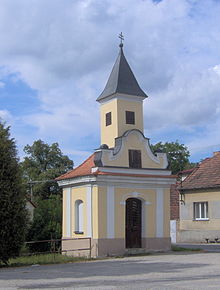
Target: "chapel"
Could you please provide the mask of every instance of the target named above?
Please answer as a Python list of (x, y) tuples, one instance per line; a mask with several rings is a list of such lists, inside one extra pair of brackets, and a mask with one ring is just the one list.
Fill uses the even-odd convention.
[[(119, 53), (104, 89), (96, 101), (100, 104), (100, 120), (101, 138), (100, 147), (80, 165), (71, 171), (57, 178), (58, 183), (63, 189), (63, 210), (62, 249), (72, 255), (82, 255), (82, 251), (78, 251), (79, 247), (84, 247), (85, 239), (90, 237), (91, 257), (113, 255), (122, 255), (128, 252), (144, 252), (170, 249), (170, 186), (175, 183), (175, 176), (171, 176), (171, 171), (167, 170), (168, 163), (166, 154), (161, 152), (152, 153), (149, 143), (149, 138), (144, 137), (143, 102), (147, 97), (146, 93), (140, 87), (125, 57), (123, 50), (123, 42), (119, 46)], [(76, 244), (72, 238), (85, 238), (79, 239), (80, 243)]]

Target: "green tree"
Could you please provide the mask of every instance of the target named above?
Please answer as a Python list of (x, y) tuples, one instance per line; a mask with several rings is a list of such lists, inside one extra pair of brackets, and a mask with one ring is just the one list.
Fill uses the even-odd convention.
[[(24, 183), (26, 183), (27, 190), (31, 190), (36, 207), (33, 220), (27, 236), (27, 241), (47, 240), (56, 238), (57, 239), (61, 238), (61, 205), (62, 207), (61, 190), (54, 179), (57, 177), (73, 168), (73, 161), (63, 154), (60, 149), (58, 143), (54, 143), (50, 145), (40, 140), (36, 140), (31, 146), (29, 145), (25, 146), (24, 151), (27, 155), (21, 163), (22, 172), (23, 172)], [(31, 250), (35, 251), (48, 250), (49, 245), (39, 243), (32, 245)]]
[[(62, 204), (60, 195), (52, 195), (51, 197), (45, 200), (39, 200), (36, 208), (34, 212), (34, 218), (33, 223), (28, 233), (27, 238), (28, 241), (35, 241), (55, 239), (61, 239), (62, 209)], [(34, 244), (30, 244), (30, 249), (32, 252), (43, 251), (50, 251), (50, 243), (36, 243)]]
[(10, 138), (10, 128), (5, 126), (4, 124), (0, 122), (0, 261), (7, 263), (9, 258), (18, 256), (21, 248), (24, 242), (25, 234), (28, 222), (27, 217), (27, 212), (25, 206), (26, 202), (25, 197), (25, 192), (22, 183), (15, 142), (13, 138)]
[(63, 154), (60, 149), (58, 143), (53, 143), (51, 146), (41, 140), (36, 140), (31, 146), (27, 144), (24, 148), (24, 151), (27, 155), (21, 163), (22, 170), (24, 179), (28, 187), (29, 183), (29, 190), (31, 186), (34, 197), (44, 199), (49, 198), (51, 194), (61, 194), (61, 191), (54, 179), (64, 173), (73, 168), (73, 161), (68, 158), (69, 157)]
[(162, 152), (167, 153), (168, 161), (169, 164), (168, 167), (172, 172), (174, 174), (178, 173), (180, 171), (194, 167), (195, 165), (194, 163), (190, 163), (189, 159), (190, 155), (188, 148), (183, 144), (179, 144), (178, 140), (175, 142), (164, 142), (166, 143), (159, 142), (153, 145), (151, 145), (151, 148), (153, 152)]

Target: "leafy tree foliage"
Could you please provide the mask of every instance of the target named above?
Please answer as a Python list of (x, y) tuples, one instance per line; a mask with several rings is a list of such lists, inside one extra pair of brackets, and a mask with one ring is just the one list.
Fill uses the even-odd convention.
[(31, 145), (25, 145), (24, 152), (28, 155), (23, 159), (25, 160), (21, 163), (21, 167), (23, 172), (23, 176), (27, 183), (31, 185), (33, 192), (34, 197), (39, 197), (44, 199), (49, 198), (51, 194), (60, 194), (61, 191), (54, 179), (64, 173), (73, 168), (73, 161), (68, 158), (69, 157), (63, 154), (60, 149), (58, 143), (53, 143), (51, 146), (41, 140), (37, 140)]
[[(22, 173), (23, 171), (23, 177), (26, 183), (27, 189), (32, 191), (33, 200), (36, 205), (33, 221), (29, 230), (27, 237), (27, 241), (33, 241), (53, 239), (59, 239), (61, 236), (61, 205), (62, 207), (61, 190), (54, 179), (64, 173), (73, 168), (73, 161), (63, 154), (60, 149), (58, 143), (54, 143), (49, 145), (41, 140), (36, 140), (31, 146), (29, 145), (25, 146), (24, 151), (27, 155), (21, 163)], [(31, 246), (31, 251), (42, 251), (49, 250), (49, 244), (43, 243), (38, 243)]]
[[(58, 195), (52, 195), (49, 199), (43, 200), (39, 200), (36, 208), (34, 212), (34, 218), (33, 223), (28, 233), (27, 240), (30, 241), (37, 241), (55, 239), (61, 239), (61, 226), (62, 222), (61, 218), (62, 212), (62, 206), (61, 197)], [(30, 244), (30, 250), (33, 252), (49, 251), (51, 246), (50, 243), (36, 243), (34, 244)]]
[(167, 153), (168, 160), (169, 164), (168, 169), (170, 169), (171, 170), (173, 174), (175, 174), (182, 170), (191, 168), (195, 166), (195, 164), (190, 162), (189, 160), (190, 154), (187, 147), (183, 144), (179, 144), (178, 140), (175, 142), (164, 142), (166, 143), (159, 142), (153, 145), (151, 145), (151, 148), (153, 152), (162, 152)]
[(18, 161), (15, 142), (13, 138), (10, 138), (10, 129), (0, 122), (0, 261), (7, 263), (8, 259), (15, 256), (19, 255), (19, 252), (24, 241), (27, 224), (27, 212), (25, 206), (26, 201), (25, 198), (25, 192), (22, 186), (22, 181)]

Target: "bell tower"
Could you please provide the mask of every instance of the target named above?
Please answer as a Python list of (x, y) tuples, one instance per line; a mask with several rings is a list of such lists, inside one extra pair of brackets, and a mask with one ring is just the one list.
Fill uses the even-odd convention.
[(118, 36), (121, 40), (119, 54), (114, 65), (106, 85), (103, 91), (97, 100), (100, 104), (101, 124), (101, 144), (107, 144), (110, 148), (115, 146), (115, 138), (122, 136), (127, 130), (138, 129), (143, 133), (143, 101), (147, 96), (140, 87), (123, 53), (123, 42), (122, 44), (123, 37), (122, 33)]

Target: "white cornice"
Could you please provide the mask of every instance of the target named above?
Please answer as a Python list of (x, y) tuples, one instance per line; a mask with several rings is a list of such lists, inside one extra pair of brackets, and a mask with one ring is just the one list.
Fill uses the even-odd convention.
[(90, 183), (89, 184), (96, 182), (96, 176), (84, 176), (80, 177), (77, 177), (75, 178), (62, 180), (58, 181), (58, 185), (61, 187), (67, 187), (77, 185), (86, 184)]
[(99, 100), (99, 101), (101, 105), (104, 104), (108, 103), (109, 102), (113, 100), (111, 99), (116, 99), (130, 101), (135, 102), (142, 103), (145, 98), (140, 96), (136, 96), (123, 94), (114, 94), (101, 100)]
[(117, 184), (123, 184), (123, 183), (128, 185), (135, 184), (147, 185), (151, 187), (156, 187), (159, 185), (165, 185), (169, 186), (176, 183), (176, 179), (173, 177), (168, 178), (158, 177), (142, 177), (124, 176), (120, 176), (102, 175), (98, 175), (97, 178), (97, 183), (112, 183), (116, 185)]
[(113, 173), (131, 174), (135, 174), (158, 175), (162, 175), (167, 176), (171, 175), (171, 171), (167, 170), (163, 170), (157, 169), (154, 170), (150, 169), (142, 169), (126, 168), (108, 167), (96, 167), (92, 168), (92, 173), (97, 171)]
[(64, 180), (58, 181), (58, 185), (62, 187), (68, 187), (72, 186), (72, 187), (76, 186), (87, 185), (93, 183), (94, 183), (100, 186), (112, 185), (120, 187), (129, 187), (150, 188), (157, 188), (162, 186), (164, 189), (164, 187), (169, 188), (171, 184), (175, 184), (177, 180), (173, 177), (167, 178), (159, 177), (144, 177), (124, 176), (98, 175), (96, 176), (83, 176), (81, 177)]

